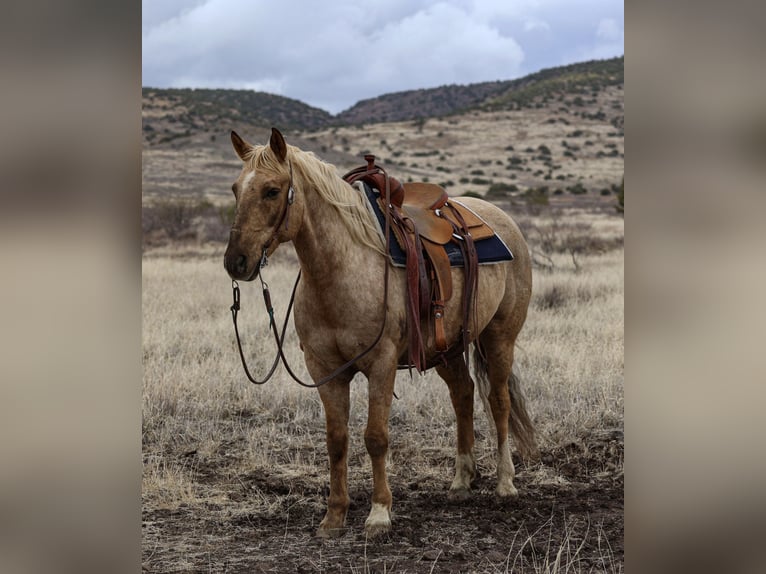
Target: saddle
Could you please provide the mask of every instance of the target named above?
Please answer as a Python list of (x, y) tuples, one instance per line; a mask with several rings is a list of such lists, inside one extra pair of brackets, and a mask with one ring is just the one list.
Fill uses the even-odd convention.
[(427, 365), (422, 321), (431, 321), (436, 349), (444, 356), (449, 350), (444, 327), (444, 307), (453, 295), (451, 264), (445, 246), (450, 243), (458, 244), (463, 255), (465, 279), (462, 300), (462, 345), (468, 367), (468, 346), (474, 337), (470, 330), (478, 283), (478, 257), (474, 242), (494, 236), (494, 231), (480, 218), (468, 208), (450, 198), (442, 187), (429, 183), (401, 183), (376, 164), (374, 155), (364, 155), (367, 165), (349, 171), (342, 178), (351, 184), (360, 180), (379, 192), (377, 201), (392, 229), (397, 241), (406, 254), (407, 296), (407, 311), (409, 335), (409, 348), (408, 367), (413, 366), (421, 373), (432, 365)]

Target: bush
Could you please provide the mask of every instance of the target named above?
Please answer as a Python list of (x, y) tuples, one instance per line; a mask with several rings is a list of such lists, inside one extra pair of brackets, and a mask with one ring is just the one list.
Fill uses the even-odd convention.
[(583, 194), (587, 193), (587, 189), (584, 187), (582, 183), (578, 182), (573, 185), (566, 188), (571, 193), (577, 195)]
[(549, 190), (547, 186), (543, 186), (536, 188), (528, 188), (521, 196), (526, 200), (527, 204), (534, 205), (548, 205), (549, 203), (548, 192)]
[(142, 207), (142, 230), (149, 242), (173, 240), (189, 240), (206, 241), (212, 239), (220, 240), (225, 239), (228, 229), (233, 222), (235, 207), (233, 203), (224, 207), (216, 207), (209, 201), (205, 199), (196, 200), (188, 199), (183, 200), (169, 199), (164, 199)]
[(518, 187), (514, 184), (510, 184), (502, 182), (494, 183), (490, 185), (486, 195), (488, 197), (505, 197), (509, 193), (518, 191)]
[(617, 194), (618, 203), (616, 208), (619, 213), (624, 213), (624, 176), (618, 189)]
[(565, 293), (563, 288), (554, 284), (537, 293), (534, 299), (534, 303), (537, 308), (543, 310), (548, 310), (563, 307), (571, 298)]

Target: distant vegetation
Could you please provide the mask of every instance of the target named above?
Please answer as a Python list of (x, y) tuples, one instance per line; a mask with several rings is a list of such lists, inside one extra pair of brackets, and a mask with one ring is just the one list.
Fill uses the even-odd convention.
[[(548, 69), (517, 79), (396, 92), (361, 101), (336, 116), (294, 99), (252, 90), (143, 88), (143, 124), (144, 140), (151, 144), (161, 144), (200, 133), (213, 135), (220, 132), (222, 126), (279, 127), (283, 129), (312, 130), (333, 126), (411, 120), (420, 122), (421, 129), (426, 119), (445, 116), (473, 110), (495, 110), (531, 108), (556, 105), (575, 112), (592, 100), (606, 87), (623, 85), (624, 80), (624, 57), (605, 60), (597, 60)], [(624, 113), (621, 105), (616, 104), (608, 109), (596, 111), (592, 119), (609, 122), (621, 131), (624, 124)]]
[(565, 102), (565, 97), (571, 96), (571, 105), (576, 107), (583, 106), (586, 98), (592, 97), (605, 87), (624, 84), (624, 57), (592, 61), (543, 70), (512, 82), (504, 93), (487, 101), (483, 106), (490, 110), (505, 109), (517, 109), (534, 106), (538, 103), (546, 103), (555, 99)]
[(199, 89), (164, 89), (143, 87), (142, 91), (143, 99), (143, 129), (145, 137), (150, 143), (163, 143), (198, 132), (219, 132), (222, 125), (257, 126), (279, 126), (284, 129), (313, 129), (330, 125), (334, 117), (324, 110), (312, 107), (300, 101), (272, 94), (247, 90)]
[(617, 196), (618, 202), (616, 208), (619, 213), (624, 213), (624, 176), (617, 192)]
[(337, 116), (337, 120), (345, 124), (368, 122), (398, 121), (448, 115), (473, 109), (516, 109), (534, 106), (547, 99), (571, 97), (573, 105), (584, 104), (584, 96), (589, 98), (596, 92), (608, 86), (624, 84), (624, 56), (605, 60), (597, 60), (547, 69), (518, 79), (462, 85), (455, 85), (393, 93), (362, 101)]

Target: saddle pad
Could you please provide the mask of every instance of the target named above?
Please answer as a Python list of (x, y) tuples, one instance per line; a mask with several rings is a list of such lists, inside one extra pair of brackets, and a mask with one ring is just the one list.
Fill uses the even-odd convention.
[[(510, 250), (502, 240), (496, 234), (491, 237), (474, 242), (478, 256), (479, 264), (488, 264), (511, 260), (514, 258)], [(362, 186), (369, 205), (377, 220), (381, 236), (383, 236), (385, 225), (385, 217), (378, 203), (379, 192), (371, 188), (365, 182), (360, 182)], [(392, 262), (395, 266), (404, 267), (406, 263), (406, 256), (395, 237), (393, 229), (390, 230), (389, 252)], [(464, 267), (463, 255), (460, 246), (455, 242), (450, 242), (444, 245), (452, 267)]]

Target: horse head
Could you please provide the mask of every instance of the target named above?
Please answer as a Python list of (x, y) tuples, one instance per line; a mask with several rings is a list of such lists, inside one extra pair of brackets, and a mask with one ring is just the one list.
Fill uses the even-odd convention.
[(231, 139), (235, 151), (243, 163), (242, 171), (232, 187), (236, 201), (236, 210), (224, 259), (224, 266), (232, 279), (250, 281), (258, 276), (262, 259), (271, 255), (280, 243), (291, 240), (299, 224), (298, 214), (292, 215), (296, 208), (293, 204), (295, 197), (292, 178), (292, 167), (288, 158), (288, 147), (281, 133), (273, 127), (268, 146), (254, 146), (243, 139), (235, 132), (231, 131)]

